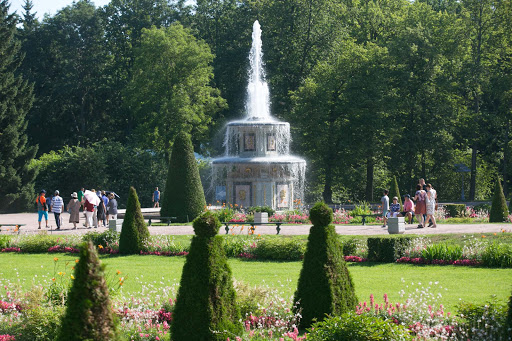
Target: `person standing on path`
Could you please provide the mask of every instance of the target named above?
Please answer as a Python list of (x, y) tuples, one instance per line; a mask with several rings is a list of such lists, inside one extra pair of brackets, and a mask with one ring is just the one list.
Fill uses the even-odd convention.
[(93, 217), (95, 208), (94, 204), (85, 199), (84, 203), (85, 215), (86, 216), (85, 227), (90, 229), (91, 227), (92, 229), (93, 221)]
[(382, 209), (383, 223), (382, 228), (387, 227), (387, 216), (389, 209), (389, 199), (388, 194), (389, 192), (386, 188), (383, 193), (384, 194), (382, 198), (381, 197)]
[(110, 199), (108, 203), (108, 215), (110, 216), (110, 220), (111, 219), (117, 220), (118, 207), (117, 202), (113, 193), (110, 194)]
[(437, 193), (436, 192), (433, 188), (431, 184), (427, 184), (426, 188), (427, 188), (425, 200), (426, 206), (426, 210), (427, 220), (425, 221), (432, 221), (432, 228), (436, 228), (437, 227), (435, 217), (435, 206)]
[(160, 191), (159, 192), (158, 187), (156, 187), (152, 197), (152, 201), (154, 202), (154, 206), (152, 207), (156, 208), (159, 207)]
[(54, 215), (56, 222), (57, 227), (56, 230), (60, 230), (61, 224), (61, 219), (60, 215), (64, 210), (64, 203), (62, 197), (61, 198), (59, 194), (60, 194), (58, 190), (56, 190), (52, 199), (51, 204), (51, 210), (54, 214)]
[(422, 187), (419, 183), (416, 187), (416, 192), (414, 197), (414, 201), (416, 201), (415, 214), (417, 216), (419, 223), (418, 228), (423, 228), (425, 223), (426, 206), (425, 201), (426, 193), (422, 188)]
[(47, 192), (43, 189), (44, 190), (41, 190), (39, 195), (36, 201), (38, 212), (38, 225), (39, 225), (38, 229), (41, 229), (41, 222), (43, 215), (45, 218), (46, 228), (48, 228), (48, 207), (45, 196)]
[(79, 200), (78, 201), (78, 196), (76, 192), (71, 193), (71, 199), (68, 204), (67, 207), (70, 214), (69, 222), (74, 224), (74, 228), (75, 230), (78, 222), (79, 224), (79, 213), (81, 206), (81, 204)]

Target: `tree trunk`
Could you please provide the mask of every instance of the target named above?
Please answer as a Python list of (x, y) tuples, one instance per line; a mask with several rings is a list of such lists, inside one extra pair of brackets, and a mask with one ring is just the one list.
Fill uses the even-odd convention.
[(328, 204), (332, 203), (332, 193), (333, 174), (332, 176), (333, 168), (330, 161), (328, 159), (325, 171), (325, 180), (324, 189), (322, 194), (324, 202)]
[(366, 188), (366, 192), (365, 197), (368, 202), (372, 202), (373, 200), (373, 193), (374, 173), (374, 161), (373, 156), (368, 156), (367, 159), (367, 169)]
[(507, 120), (505, 135), (504, 155), (503, 162), (503, 189), (505, 197), (506, 199), (508, 196), (508, 164), (509, 144), (510, 124), (510, 120)]
[(471, 173), (470, 187), (469, 200), (472, 200), (471, 201), (475, 200), (476, 186), (476, 176), (477, 170), (476, 172), (477, 162), (477, 150), (476, 146), (473, 146), (472, 149)]

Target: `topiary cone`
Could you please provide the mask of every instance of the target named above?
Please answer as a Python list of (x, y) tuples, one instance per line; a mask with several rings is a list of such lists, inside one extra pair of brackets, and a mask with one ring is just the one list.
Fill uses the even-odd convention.
[(506, 201), (501, 184), (499, 177), (496, 182), (495, 190), (494, 191), (491, 209), (489, 218), (489, 222), (502, 222), (506, 221), (509, 212)]
[(101, 264), (95, 247), (90, 240), (88, 243), (83, 243), (80, 248), (80, 258), (75, 267), (73, 283), (68, 296), (66, 307), (66, 311), (61, 324), (58, 341), (91, 340), (118, 340), (117, 328), (115, 319), (112, 313), (109, 297), (109, 291), (104, 274), (104, 265)]
[(393, 180), (392, 185), (390, 189), (389, 197), (391, 203), (394, 196), (395, 198), (395, 195), (398, 199), (398, 203), (400, 204), (401, 211), (402, 209), (402, 200), (397, 181), (396, 176), (393, 176)]
[(340, 315), (345, 312), (353, 310), (357, 304), (357, 300), (349, 271), (344, 260), (342, 246), (335, 231), (334, 226), (330, 225), (333, 214), (331, 209), (324, 203), (317, 203), (310, 211), (310, 218), (314, 225), (311, 227), (306, 251), (294, 300), (300, 304), (293, 309), (302, 315), (299, 325), (302, 329), (310, 327), (314, 320), (321, 321), (328, 314)]
[(134, 187), (130, 187), (125, 217), (122, 225), (122, 229), (119, 241), (119, 250), (120, 254), (139, 254), (143, 247), (145, 242), (149, 236), (149, 231), (144, 220), (136, 191)]
[(196, 235), (193, 237), (185, 265), (184, 265), (171, 326), (171, 340), (177, 341), (188, 340), (206, 341), (211, 340), (220, 340), (224, 341), (229, 337), (243, 334), (243, 329), (240, 320), (240, 313), (236, 303), (236, 296), (232, 280), (232, 275), (223, 246), (223, 238), (216, 235), (221, 225), (216, 216), (209, 212), (206, 212), (199, 217), (195, 219), (193, 224)]
[(162, 200), (160, 215), (163, 217), (176, 217), (178, 222), (186, 222), (192, 220), (202, 213), (206, 204), (204, 193), (196, 160), (194, 154), (193, 146), (189, 135), (184, 132), (180, 132), (175, 139), (169, 165), (167, 180)]

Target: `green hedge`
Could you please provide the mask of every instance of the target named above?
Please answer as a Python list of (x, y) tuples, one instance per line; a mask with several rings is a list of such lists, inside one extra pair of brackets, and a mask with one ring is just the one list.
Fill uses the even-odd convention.
[(504, 222), (507, 220), (509, 212), (501, 183), (499, 177), (496, 181), (496, 184), (493, 197), (491, 209), (489, 216), (489, 222), (497, 222), (499, 223)]
[(466, 209), (466, 205), (464, 204), (447, 204), (443, 206), (445, 209), (447, 214), (451, 217), (464, 217), (465, 215)]
[(306, 250), (306, 243), (293, 238), (274, 238), (272, 239), (263, 239), (256, 244), (256, 247), (252, 248), (252, 253), (257, 259), (272, 260), (297, 260), (302, 259)]
[(410, 243), (413, 237), (405, 236), (387, 236), (385, 237), (370, 237), (367, 239), (368, 253), (368, 260), (375, 262), (393, 262), (397, 259), (403, 256), (403, 251)]
[(495, 267), (512, 268), (512, 245), (508, 244), (501, 244), (497, 242), (493, 242), (487, 246), (482, 255), (482, 260), (484, 265), (490, 267)]

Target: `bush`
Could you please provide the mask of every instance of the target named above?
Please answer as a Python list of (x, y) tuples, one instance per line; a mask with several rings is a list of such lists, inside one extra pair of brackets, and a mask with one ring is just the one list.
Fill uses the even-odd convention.
[(23, 321), (21, 323), (13, 325), (13, 329), (10, 333), (16, 336), (16, 341), (40, 341), (55, 340), (57, 336), (61, 322), (61, 318), (64, 312), (64, 307), (53, 306), (51, 309), (39, 306), (35, 307), (27, 310), (23, 317)]
[(141, 212), (141, 209), (136, 191), (132, 186), (130, 189), (125, 217), (122, 225), (122, 229), (119, 240), (119, 252), (122, 254), (139, 254), (142, 249), (143, 251), (144, 244), (150, 235)]
[(55, 246), (57, 238), (53, 236), (49, 235), (39, 234), (34, 234), (36, 235), (24, 236), (18, 240), (17, 245), (23, 252), (30, 253), (46, 253), (50, 247)]
[(447, 204), (443, 206), (445, 209), (448, 215), (453, 218), (458, 217), (464, 217), (466, 212), (466, 208), (465, 204)]
[(503, 189), (502, 188), (500, 179), (499, 178), (496, 180), (496, 184), (493, 197), (491, 209), (489, 218), (489, 222), (500, 222), (498, 223), (505, 222), (508, 218), (508, 213), (509, 213), (505, 197), (503, 193)]
[(311, 219), (314, 224), (310, 230), (306, 252), (304, 258), (303, 266), (301, 270), (295, 295), (294, 302), (300, 302), (294, 310), (302, 315), (300, 322), (300, 328), (310, 327), (314, 319), (322, 320), (326, 314), (341, 314), (354, 309), (357, 303), (352, 280), (344, 259), (342, 247), (333, 225), (328, 225), (332, 222), (333, 212), (325, 203), (317, 203), (310, 212)]
[(260, 240), (252, 250), (252, 254), (257, 258), (267, 260), (301, 260), (306, 250), (306, 244), (302, 241), (295, 238), (290, 238), (284, 237), (282, 238), (267, 238)]
[(117, 328), (112, 311), (109, 296), (109, 290), (105, 279), (104, 268), (100, 261), (94, 245), (90, 241), (87, 243), (83, 243), (80, 249), (80, 258), (75, 267), (74, 280), (68, 296), (65, 314), (63, 318), (58, 340), (64, 341), (79, 340), (117, 340)]
[(421, 251), (422, 257), (423, 258), (429, 261), (437, 260), (441, 260), (452, 261), (459, 260), (463, 258), (463, 248), (459, 245), (438, 244), (434, 244), (428, 246)]
[(402, 207), (402, 198), (400, 193), (399, 188), (397, 181), (396, 176), (393, 176), (393, 180), (389, 193), (390, 203), (392, 203), (392, 199), (396, 196), (398, 199), (398, 204), (399, 202), (401, 209)]
[(388, 236), (384, 237), (370, 237), (367, 239), (368, 251), (368, 257), (369, 261), (378, 262), (393, 262), (403, 256), (403, 251), (407, 248), (410, 243), (412, 238), (408, 236)]
[(225, 340), (234, 334), (239, 336), (242, 332), (242, 326), (239, 322), (240, 313), (236, 304), (236, 296), (232, 280), (232, 274), (223, 247), (223, 238), (211, 233), (218, 230), (220, 223), (214, 214), (207, 212), (194, 220), (194, 229), (196, 233), (192, 240), (189, 253), (183, 270), (171, 327), (171, 339), (176, 341), (187, 340)]
[(253, 206), (255, 207), (250, 207), (246, 209), (247, 213), (253, 215), (257, 212), (265, 212), (269, 215), (267, 216), (270, 217), (276, 212), (271, 207), (267, 206)]
[(508, 244), (503, 244), (495, 241), (486, 247), (482, 254), (482, 260), (484, 265), (490, 267), (499, 267), (508, 268), (512, 267), (512, 245)]
[(120, 233), (110, 229), (103, 232), (90, 232), (86, 233), (83, 237), (83, 241), (90, 241), (96, 246), (100, 245), (105, 248), (106, 247), (111, 247), (119, 241)]
[(507, 335), (512, 335), (512, 295), (511, 293), (508, 304), (508, 310), (506, 323), (506, 327), (505, 332), (509, 334), (505, 334)]
[(471, 340), (504, 340), (502, 341), (510, 340), (506, 325), (507, 313), (505, 306), (494, 301), (491, 301), (484, 305), (477, 305), (470, 303), (463, 303), (459, 306), (458, 315), (462, 317), (461, 329), (464, 331), (464, 339)]
[(0, 235), (0, 250), (4, 248), (10, 247), (10, 245), (12, 237), (10, 236), (4, 235)]
[(330, 317), (321, 322), (314, 323), (307, 337), (307, 341), (338, 341), (342, 340), (359, 341), (370, 341), (374, 340), (385, 341), (414, 340), (405, 327), (391, 322), (385, 321), (381, 318), (373, 316), (362, 315), (358, 315), (354, 313), (347, 313), (340, 316)]
[(233, 219), (235, 212), (234, 210), (228, 207), (222, 209), (221, 210), (215, 211), (215, 213), (220, 222), (228, 222), (232, 219)]
[(184, 132), (179, 132), (175, 139), (170, 160), (165, 192), (163, 194), (162, 203), (160, 212), (161, 216), (172, 216), (177, 218), (177, 222), (187, 222), (194, 219), (203, 211), (206, 204), (204, 193), (199, 173), (197, 162), (195, 158), (193, 146), (189, 135)]

